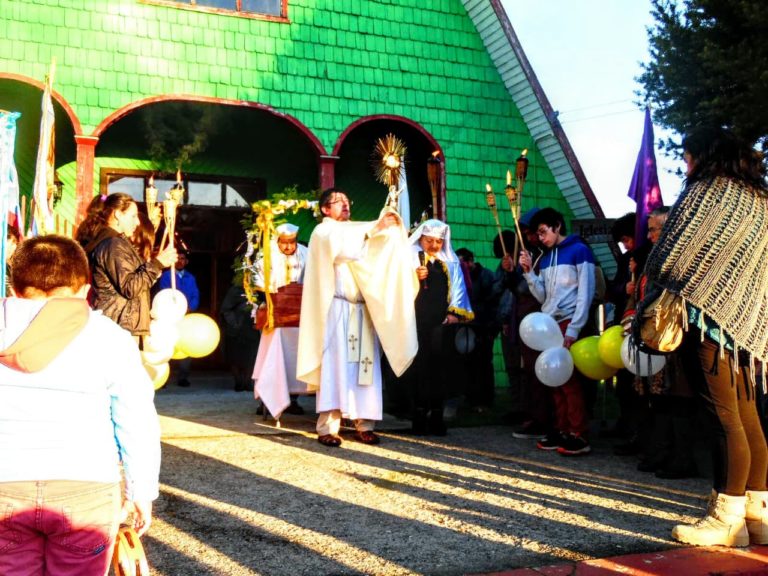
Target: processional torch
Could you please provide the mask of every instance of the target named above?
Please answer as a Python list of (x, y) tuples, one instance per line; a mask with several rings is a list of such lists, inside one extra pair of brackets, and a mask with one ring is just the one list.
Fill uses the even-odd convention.
[[(178, 206), (182, 204), (185, 191), (180, 176), (180, 171), (177, 171), (177, 182), (171, 189), (166, 192), (166, 200), (163, 201), (163, 214), (165, 225), (165, 230), (163, 238), (161, 242), (161, 250), (165, 249), (166, 245), (173, 246), (175, 237), (175, 230), (176, 218)], [(176, 290), (176, 279), (175, 270), (172, 268), (170, 276), (171, 280), (171, 289)]]
[(495, 197), (491, 186), (488, 182), (486, 185), (486, 201), (495, 221), (504, 257), (507, 257), (507, 251), (504, 240), (497, 208)]
[(427, 161), (427, 171), (428, 181), (430, 188), (432, 200), (432, 218), (439, 219), (438, 203), (440, 186), (440, 182), (441, 162), (439, 156), (440, 152), (435, 150)]
[(513, 265), (517, 265), (518, 252), (525, 247), (519, 222), (522, 194), (527, 176), (528, 161), (527, 156), (527, 149), (524, 149), (516, 161), (516, 187), (512, 187), (512, 179), (510, 171), (507, 171), (505, 193), (509, 203), (515, 226), (516, 233), (515, 240), (515, 247), (513, 259)]
[(161, 204), (157, 202), (158, 194), (158, 190), (154, 185), (154, 177), (150, 176), (148, 185), (145, 189), (145, 202), (147, 213), (156, 233), (158, 229), (162, 218)]

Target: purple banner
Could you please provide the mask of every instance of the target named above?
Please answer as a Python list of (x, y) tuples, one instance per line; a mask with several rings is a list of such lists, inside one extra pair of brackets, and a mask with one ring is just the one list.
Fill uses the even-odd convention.
[(647, 241), (647, 219), (650, 212), (663, 205), (657, 172), (655, 153), (653, 125), (651, 119), (650, 109), (646, 107), (642, 142), (629, 190), (628, 196), (636, 202), (635, 249)]

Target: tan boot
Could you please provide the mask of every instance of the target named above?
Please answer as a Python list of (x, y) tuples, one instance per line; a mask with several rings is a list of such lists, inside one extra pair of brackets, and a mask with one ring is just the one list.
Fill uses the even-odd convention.
[(688, 544), (705, 546), (720, 545), (734, 547), (741, 547), (749, 545), (750, 541), (745, 522), (746, 496), (737, 497), (724, 494), (719, 494), (713, 491), (710, 500), (706, 516), (695, 524), (691, 525), (676, 525), (672, 531), (672, 537), (677, 540)]
[(768, 544), (768, 491), (747, 491), (746, 495), (747, 499), (746, 508), (746, 524), (751, 544)]

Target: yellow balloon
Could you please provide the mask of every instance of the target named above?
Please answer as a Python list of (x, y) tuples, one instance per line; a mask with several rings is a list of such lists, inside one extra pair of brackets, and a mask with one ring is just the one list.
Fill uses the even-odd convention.
[(599, 336), (590, 336), (581, 339), (575, 342), (571, 345), (570, 350), (576, 368), (587, 377), (593, 380), (603, 380), (612, 377), (618, 370), (606, 364), (601, 359), (598, 352), (598, 346)]
[(601, 360), (607, 365), (613, 368), (620, 369), (624, 368), (624, 365), (621, 354), (621, 349), (624, 339), (624, 330), (622, 326), (617, 325), (609, 328), (600, 336), (598, 343), (598, 353)]
[(168, 362), (159, 365), (151, 364), (144, 364), (144, 367), (152, 380), (154, 389), (157, 390), (166, 384), (170, 374), (170, 367)]
[(172, 354), (171, 359), (176, 360), (184, 359), (190, 356), (182, 347), (181, 349), (180, 343), (177, 343), (174, 349)]
[(191, 358), (198, 358), (206, 356), (214, 351), (218, 345), (220, 338), (220, 332), (218, 326), (214, 320), (203, 314), (197, 313), (193, 313), (185, 316), (179, 321), (178, 326), (180, 336), (177, 347), (187, 353)]

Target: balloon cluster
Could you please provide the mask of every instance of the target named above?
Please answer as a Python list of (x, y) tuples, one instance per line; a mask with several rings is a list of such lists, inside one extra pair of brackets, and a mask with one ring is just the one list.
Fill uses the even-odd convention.
[(220, 332), (216, 322), (204, 314), (194, 313), (187, 314), (187, 300), (181, 291), (170, 288), (159, 291), (153, 300), (151, 310), (152, 319), (148, 336), (144, 340), (142, 355), (143, 364), (153, 382), (154, 388), (159, 390), (167, 381), (170, 373), (169, 360), (176, 360), (188, 357), (199, 358), (212, 353), (218, 345), (220, 338)]
[(603, 380), (613, 377), (618, 370), (625, 368), (634, 374), (644, 377), (656, 374), (664, 367), (665, 357), (657, 355), (649, 355), (632, 346), (629, 336), (625, 336), (621, 326), (611, 326), (600, 336), (589, 336), (574, 342), (568, 351), (563, 346), (563, 337), (558, 323), (550, 316), (541, 312), (535, 312), (527, 315), (520, 324), (519, 332), (521, 340), (530, 348), (541, 352), (536, 361), (535, 368), (536, 377), (544, 384), (553, 387), (561, 386), (571, 378), (574, 367), (591, 380)]

